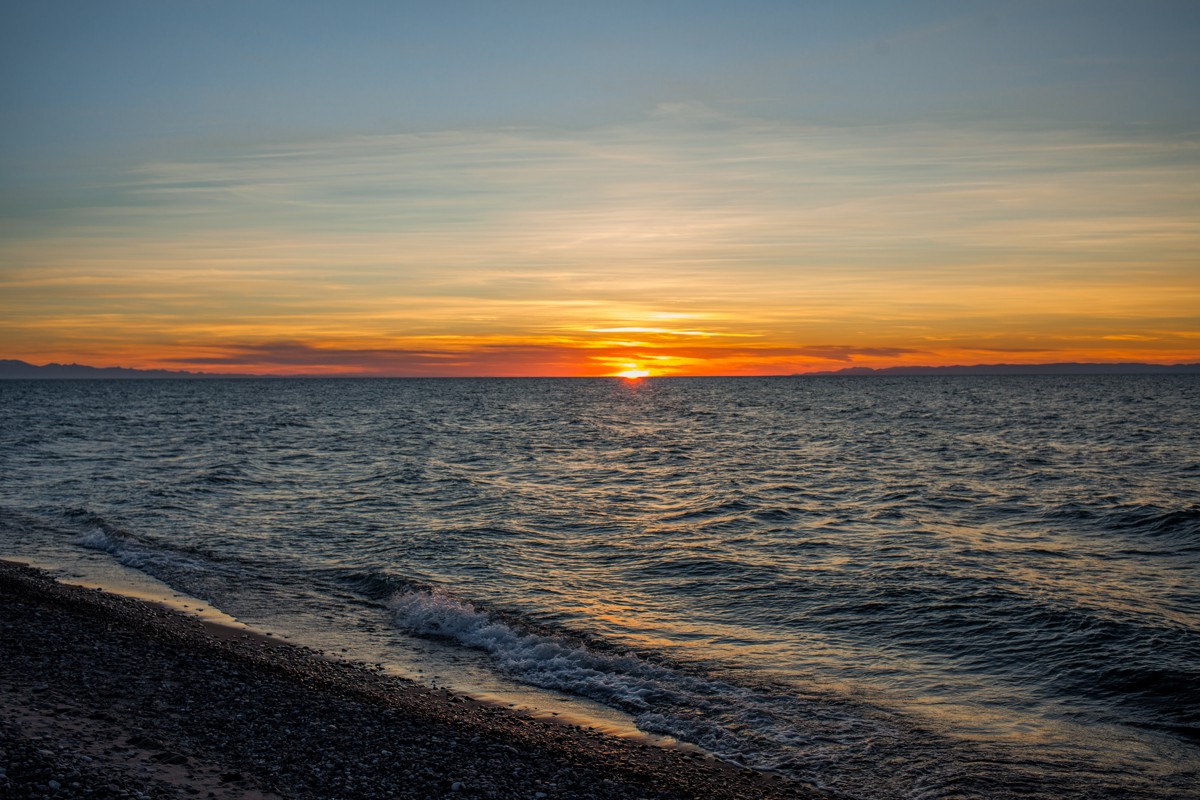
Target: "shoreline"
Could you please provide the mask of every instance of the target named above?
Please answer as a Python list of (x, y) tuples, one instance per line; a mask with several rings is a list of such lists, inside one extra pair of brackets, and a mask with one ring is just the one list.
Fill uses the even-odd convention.
[(114, 571), (111, 564), (103, 571), (97, 571), (94, 564), (57, 558), (43, 558), (0, 552), (0, 563), (8, 562), (42, 571), (51, 579), (67, 585), (100, 590), (109, 594), (136, 600), (198, 619), (218, 638), (248, 636), (271, 644), (288, 643), (330, 659), (364, 665), (370, 669), (381, 667), (387, 674), (438, 690), (447, 690), (467, 701), (508, 709), (551, 723), (587, 728), (618, 738), (710, 756), (720, 761), (720, 757), (696, 745), (662, 734), (646, 732), (637, 728), (631, 715), (585, 698), (518, 684), (518, 693), (506, 686), (486, 686), (453, 678), (445, 680), (448, 664), (434, 660), (406, 662), (389, 661), (384, 653), (356, 653), (354, 649), (295, 632), (277, 633), (280, 624), (254, 626), (215, 607), (207, 601), (180, 591), (135, 568), (122, 566)]
[(632, 741), (463, 697), (254, 632), (199, 619), (161, 605), (59, 582), (38, 568), (0, 560), (0, 770), (0, 791), (11, 797), (37, 797), (390, 798), (474, 797), (501, 798), (818, 798), (808, 787), (689, 752)]

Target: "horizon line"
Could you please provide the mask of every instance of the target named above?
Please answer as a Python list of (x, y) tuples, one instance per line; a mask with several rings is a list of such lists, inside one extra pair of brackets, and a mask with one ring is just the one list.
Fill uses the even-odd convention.
[[(1125, 361), (1081, 362), (1067, 361), (1020, 363), (1007, 362), (939, 365), (899, 365), (876, 367), (850, 365), (809, 371), (753, 374), (670, 374), (631, 376), (617, 374), (603, 375), (416, 375), (348, 373), (283, 373), (211, 372), (116, 366), (99, 367), (85, 364), (52, 362), (40, 365), (17, 359), (0, 359), (0, 380), (40, 379), (69, 380), (105, 379), (186, 380), (192, 379), (227, 380), (369, 379), (392, 380), (415, 379), (462, 380), (483, 379), (547, 380), (610, 379), (632, 381), (667, 378), (775, 378), (808, 377), (932, 377), (940, 374), (963, 375), (966, 370), (982, 370), (979, 376), (1029, 375), (1156, 374), (1153, 370), (1190, 370), (1179, 374), (1200, 374), (1200, 361), (1182, 361), (1171, 363)], [(55, 372), (70, 370), (111, 374), (54, 375), (42, 373), (43, 369)], [(1131, 373), (1118, 372), (1122, 368), (1131, 368)], [(10, 374), (14, 371), (34, 374)], [(1013, 370), (1005, 374), (996, 370)], [(1087, 372), (1091, 367), (1099, 372)]]

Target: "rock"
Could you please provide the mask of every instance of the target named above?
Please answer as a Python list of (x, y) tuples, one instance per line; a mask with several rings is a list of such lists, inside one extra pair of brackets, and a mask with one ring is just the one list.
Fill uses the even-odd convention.
[(180, 754), (168, 751), (163, 751), (152, 756), (150, 760), (160, 763), (170, 765), (184, 765), (190, 763), (187, 757)]
[[(531, 721), (501, 707), (479, 706), (464, 698), (369, 674), (342, 661), (318, 661), (287, 647), (261, 649), (244, 641), (218, 640), (166, 617), (147, 622), (132, 618), (138, 602), (109, 597), (85, 619), (57, 608), (55, 597), (77, 600), (81, 590), (47, 581), (40, 588), (46, 608), (39, 623), (31, 626), (35, 589), (18, 585), (24, 570), (0, 563), (0, 639), (9, 658), (0, 658), (0, 690), (6, 702), (43, 707), (62, 690), (33, 698), (29, 686), (55, 673), (56, 686), (75, 686), (70, 726), (51, 735), (20, 735), (15, 722), (0, 716), (0, 798), (42, 798), (195, 800), (252, 796), (400, 800), (454, 797), (597, 800), (704, 798), (708, 800), (799, 800), (813, 795), (761, 790), (729, 769), (718, 770), (700, 761), (607, 739), (598, 733)], [(61, 641), (84, 644), (64, 656), (56, 646)], [(89, 739), (75, 737), (77, 727), (100, 734)], [(5, 752), (9, 742), (24, 740), (18, 753)], [(238, 754), (236, 761), (221, 763), (222, 753)], [(57, 791), (46, 788), (50, 777), (61, 785)], [(3, 690), (20, 684), (13, 699)]]
[(164, 750), (163, 744), (157, 740), (150, 737), (140, 735), (136, 735), (128, 738), (127, 743), (135, 747), (146, 750)]

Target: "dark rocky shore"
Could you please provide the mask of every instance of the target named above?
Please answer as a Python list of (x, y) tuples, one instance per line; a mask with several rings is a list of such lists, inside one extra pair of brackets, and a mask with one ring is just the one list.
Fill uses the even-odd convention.
[(429, 688), (309, 650), (209, 624), (168, 609), (99, 591), (60, 584), (39, 570), (0, 561), (0, 796), (7, 798), (444, 798), (814, 798), (814, 792), (778, 779), (722, 764), (694, 753), (664, 749), (536, 719)]

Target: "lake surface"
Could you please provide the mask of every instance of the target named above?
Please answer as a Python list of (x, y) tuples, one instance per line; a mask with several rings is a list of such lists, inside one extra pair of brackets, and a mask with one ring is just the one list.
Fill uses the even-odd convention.
[(1200, 773), (1200, 379), (1193, 375), (591, 380), (0, 381), (0, 554), (54, 565), (75, 576), (146, 575), (252, 625), (434, 682), (619, 724), (693, 743), (732, 761), (778, 771), (850, 798), (1196, 797)]

